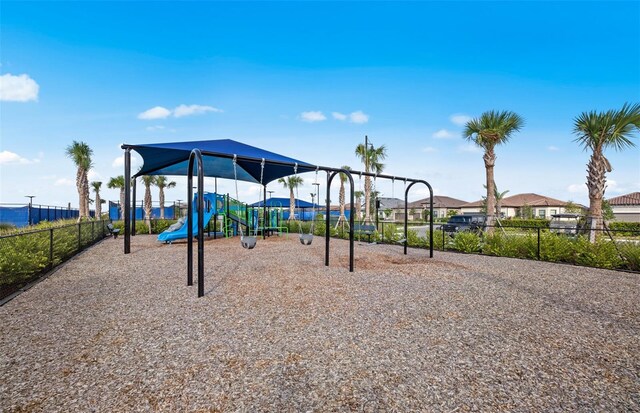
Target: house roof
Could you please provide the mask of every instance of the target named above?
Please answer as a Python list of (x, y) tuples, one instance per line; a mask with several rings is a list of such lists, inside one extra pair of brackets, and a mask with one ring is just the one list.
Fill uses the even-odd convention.
[[(446, 196), (433, 196), (433, 204), (434, 208), (449, 208), (456, 209), (468, 203), (466, 201)], [(429, 205), (430, 199), (429, 197), (409, 203), (408, 206), (410, 208), (419, 208), (424, 207)]]
[(396, 198), (379, 197), (377, 198), (380, 202), (380, 208), (381, 210), (389, 208), (392, 209), (404, 208), (404, 201), (400, 199)]
[[(526, 206), (559, 206), (557, 207), (565, 206), (567, 202), (533, 193), (524, 193), (506, 197), (502, 201), (502, 207), (512, 207), (516, 208)], [(474, 202), (468, 203), (461, 206), (463, 208), (481, 207), (485, 201), (479, 200)]]
[(627, 194), (611, 198), (608, 199), (609, 204), (612, 206), (640, 205), (640, 192), (635, 192)]

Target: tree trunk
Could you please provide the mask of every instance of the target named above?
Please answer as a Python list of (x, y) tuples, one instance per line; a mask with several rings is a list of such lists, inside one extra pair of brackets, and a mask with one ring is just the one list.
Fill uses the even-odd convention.
[(342, 223), (346, 222), (345, 207), (345, 188), (344, 183), (345, 182), (341, 181), (341, 185), (340, 187), (339, 194), (340, 214), (338, 220), (335, 227), (336, 228), (338, 227), (340, 223)]
[(294, 220), (295, 210), (295, 198), (293, 188), (289, 188), (290, 190), (290, 210), (289, 221)]
[(125, 188), (120, 188), (120, 218), (124, 220), (125, 212)]
[(160, 187), (159, 188), (159, 192), (160, 212), (160, 219), (165, 219), (164, 206), (165, 201), (164, 188)]
[(371, 222), (370, 209), (371, 187), (371, 179), (368, 175), (365, 178), (365, 216), (364, 221), (365, 223), (370, 222)]
[(89, 183), (88, 178), (87, 171), (84, 176), (83, 186), (83, 190), (85, 202), (84, 207), (85, 207), (84, 214), (85, 218), (88, 219), (90, 218), (90, 205), (89, 200), (90, 196)]
[(496, 203), (495, 194), (494, 169), (496, 156), (492, 148), (486, 150), (483, 158), (485, 163), (486, 173), (486, 182), (487, 180), (486, 189), (487, 189), (486, 204), (487, 209), (486, 212), (486, 232), (489, 234), (493, 233), (494, 229)]
[(101, 200), (99, 192), (96, 191), (95, 202), (96, 203), (95, 210), (95, 219), (98, 220), (101, 218)]
[(145, 184), (144, 206), (145, 216), (145, 220), (147, 224), (149, 234), (152, 234), (151, 227), (152, 202), (152, 200), (150, 186), (151, 185)]
[(600, 148), (595, 148), (593, 153), (587, 166), (588, 175), (587, 176), (587, 185), (590, 203), (589, 210), (589, 215), (587, 221), (590, 227), (590, 238), (591, 242), (595, 242), (595, 237), (596, 231), (602, 228), (602, 201), (604, 197), (606, 182), (606, 172), (610, 171), (608, 164), (602, 153)]
[(86, 173), (85, 173), (84, 169), (79, 167), (76, 174), (76, 185), (79, 197), (78, 218), (77, 222), (81, 221), (84, 215), (85, 211), (85, 203), (87, 198), (84, 192), (84, 185), (85, 177)]

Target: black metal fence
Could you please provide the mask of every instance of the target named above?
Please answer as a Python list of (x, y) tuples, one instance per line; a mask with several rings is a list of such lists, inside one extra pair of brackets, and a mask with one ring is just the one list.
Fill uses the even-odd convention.
[[(437, 250), (529, 259), (553, 262), (562, 262), (600, 268), (640, 271), (640, 231), (629, 229), (595, 229), (595, 239), (592, 243), (590, 230), (574, 227), (554, 229), (528, 226), (514, 227), (492, 226), (493, 231), (466, 231), (451, 233), (443, 231), (439, 226), (434, 226), (433, 245)], [(431, 242), (427, 226), (409, 226), (409, 234), (404, 234), (403, 224), (398, 223), (380, 222), (375, 239), (379, 243), (402, 244), (406, 241), (410, 247), (428, 248)]]
[(80, 251), (102, 239), (109, 234), (107, 227), (108, 221), (85, 221), (80, 223), (23, 232), (0, 236), (0, 300), (23, 288), (38, 279), (44, 274), (56, 266), (72, 257)]

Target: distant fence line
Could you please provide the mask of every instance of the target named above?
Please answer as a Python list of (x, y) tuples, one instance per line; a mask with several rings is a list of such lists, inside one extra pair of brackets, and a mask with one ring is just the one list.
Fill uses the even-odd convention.
[[(65, 219), (73, 219), (79, 217), (79, 210), (76, 208), (64, 207), (36, 204), (8, 204), (4, 203), (0, 205), (0, 223), (9, 224), (19, 227), (24, 227), (30, 225), (35, 225), (43, 221), (55, 221)], [(91, 218), (95, 216), (95, 211), (90, 211)]]

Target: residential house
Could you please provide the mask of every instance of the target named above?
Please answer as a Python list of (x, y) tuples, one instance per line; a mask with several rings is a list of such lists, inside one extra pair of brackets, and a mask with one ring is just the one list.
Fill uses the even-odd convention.
[(611, 198), (607, 200), (612, 209), (616, 221), (629, 222), (640, 222), (640, 192), (635, 192)]
[[(528, 210), (532, 216), (538, 218), (544, 218), (549, 219), (551, 215), (565, 212), (565, 207), (567, 202), (534, 193), (525, 193), (503, 198), (501, 205), (501, 215), (505, 218), (509, 218), (522, 216)], [(484, 200), (480, 200), (473, 202), (460, 206), (461, 213), (481, 213), (484, 205)]]
[[(434, 218), (442, 218), (447, 217), (450, 211), (460, 212), (460, 206), (467, 204), (467, 201), (462, 200), (446, 196), (434, 196), (433, 198)], [(430, 198), (428, 197), (408, 204), (408, 208), (418, 211), (418, 219), (422, 219), (424, 215), (423, 211), (428, 211), (430, 206)]]
[(378, 197), (377, 200), (379, 203), (378, 212), (378, 216), (379, 220), (394, 221), (404, 221), (404, 208), (405, 204), (403, 200), (396, 198), (382, 197)]

